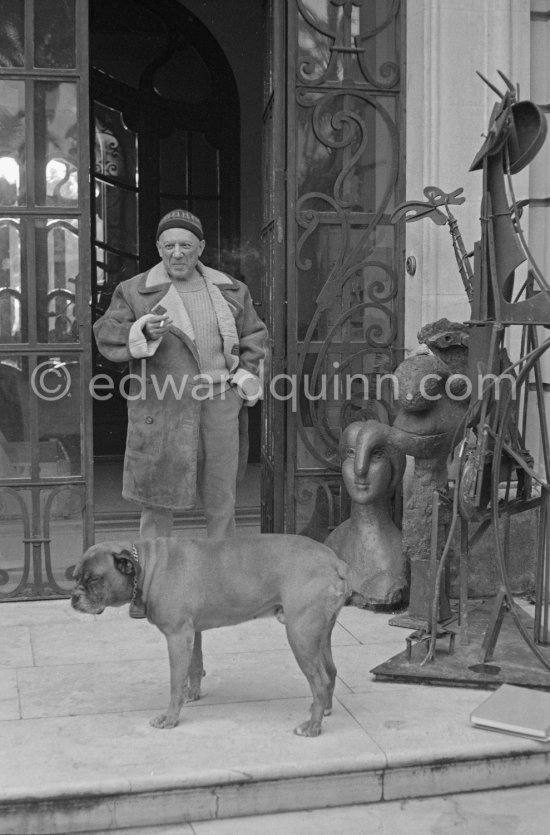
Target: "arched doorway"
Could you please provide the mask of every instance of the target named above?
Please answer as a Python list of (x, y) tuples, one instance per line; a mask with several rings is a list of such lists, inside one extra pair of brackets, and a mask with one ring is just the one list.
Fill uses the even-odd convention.
[[(232, 70), (221, 48), (205, 26), (176, 0), (115, 0), (108, 4), (93, 0), (90, 5), (90, 104), (92, 183), (92, 280), (93, 320), (103, 314), (118, 283), (146, 269), (159, 260), (154, 237), (159, 216), (175, 207), (188, 208), (202, 218), (207, 244), (204, 261), (234, 274), (237, 266), (231, 259), (239, 240), (239, 98)], [(125, 369), (111, 367), (96, 351), (94, 358), (94, 373), (108, 373), (115, 381), (112, 398), (94, 401), (94, 447), (96, 478), (101, 482), (103, 473), (116, 473), (120, 469), (126, 435), (126, 404), (118, 385)]]

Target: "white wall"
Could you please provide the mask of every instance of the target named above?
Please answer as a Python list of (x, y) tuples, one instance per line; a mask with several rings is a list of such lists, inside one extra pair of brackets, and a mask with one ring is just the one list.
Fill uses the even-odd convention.
[[(497, 97), (475, 74), (478, 69), (501, 90), (504, 84), (496, 72), (499, 68), (514, 82), (520, 82), (521, 98), (528, 97), (530, 80), (530, 0), (407, 0), (407, 42), (406, 199), (423, 199), (423, 187), (433, 184), (448, 192), (463, 186), (466, 203), (453, 209), (468, 252), (480, 235), (479, 212), (481, 193), (481, 172), (468, 172), (472, 160), (482, 144), (490, 113)], [(448, 227), (436, 227), (430, 219), (407, 224), (406, 254), (415, 256), (418, 265), (415, 277), (405, 276), (405, 347), (413, 350), (417, 345), (416, 335), (420, 326), (443, 317), (458, 321), (469, 319), (469, 307), (453, 254)], [(527, 190), (527, 173), (523, 192), (521, 175), (515, 178), (517, 188), (524, 195)]]

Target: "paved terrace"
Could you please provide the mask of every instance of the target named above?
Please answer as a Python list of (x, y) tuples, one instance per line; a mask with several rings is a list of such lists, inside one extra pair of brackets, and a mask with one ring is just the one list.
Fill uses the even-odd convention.
[(307, 684), (286, 643), (284, 627), (273, 618), (204, 633), (206, 674), (201, 701), (185, 707), (178, 727), (170, 731), (154, 730), (148, 719), (168, 703), (168, 664), (164, 637), (148, 622), (129, 619), (127, 606), (95, 617), (76, 613), (65, 600), (0, 605), (1, 646), (0, 651), (0, 833), (75, 833), (89, 830), (107, 832), (128, 828), (181, 824), (157, 831), (190, 833), (184, 823), (316, 808), (371, 804), (447, 794), (550, 782), (550, 745), (470, 727), (469, 713), (489, 691), (374, 681), (369, 670), (404, 649), (407, 630), (388, 626), (388, 615), (345, 607), (333, 634), (334, 657), (338, 668), (335, 708), (318, 739), (295, 737), (292, 728), (307, 715), (310, 698)]

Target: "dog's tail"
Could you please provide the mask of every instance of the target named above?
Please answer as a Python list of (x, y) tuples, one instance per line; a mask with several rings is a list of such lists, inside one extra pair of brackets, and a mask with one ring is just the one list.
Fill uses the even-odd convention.
[(342, 564), (346, 567), (340, 575), (345, 580), (346, 588), (345, 599), (343, 605), (349, 606), (350, 605), (364, 609), (367, 604), (367, 600), (361, 592), (362, 581), (356, 571), (345, 563)]
[(368, 602), (364, 596), (360, 593), (352, 590), (349, 596), (346, 600), (344, 605), (349, 606), (355, 606), (362, 609), (367, 607)]
[(359, 590), (360, 586), (360, 580), (353, 569), (340, 559), (337, 569), (339, 578), (341, 582), (337, 592), (340, 602), (340, 606), (349, 605), (354, 605), (363, 608), (366, 602)]

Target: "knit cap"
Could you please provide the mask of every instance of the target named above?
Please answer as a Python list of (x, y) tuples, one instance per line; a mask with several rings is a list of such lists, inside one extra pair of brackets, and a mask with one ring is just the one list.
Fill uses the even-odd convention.
[(162, 217), (158, 225), (156, 239), (158, 240), (163, 231), (174, 227), (187, 229), (197, 236), (201, 240), (205, 239), (202, 226), (200, 219), (187, 210), (179, 209), (174, 209)]

